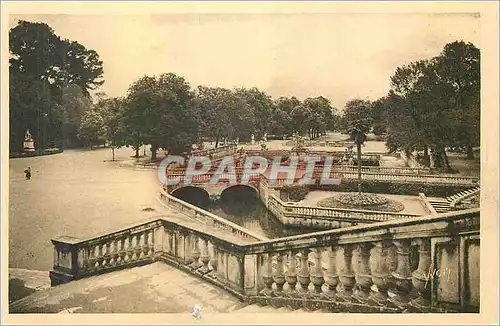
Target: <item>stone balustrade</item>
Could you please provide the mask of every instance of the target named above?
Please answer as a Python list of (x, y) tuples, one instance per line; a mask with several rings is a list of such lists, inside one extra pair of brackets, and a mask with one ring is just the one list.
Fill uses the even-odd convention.
[(157, 219), (123, 229), (119, 231), (83, 240), (75, 238), (61, 237), (52, 240), (54, 247), (54, 265), (50, 275), (52, 285), (64, 283), (73, 279), (97, 274), (126, 267), (126, 268), (144, 264), (151, 263), (155, 259), (157, 252), (157, 248), (155, 248), (155, 234), (160, 228), (162, 222)]
[(233, 144), (229, 145), (228, 145), (215, 148), (200, 150), (196, 150), (191, 152), (190, 155), (193, 156), (205, 156), (215, 158), (221, 157), (226, 155), (230, 155), (236, 153), (237, 149), (237, 145)]
[(216, 229), (225, 231), (229, 233), (244, 239), (248, 239), (258, 241), (266, 240), (267, 238), (254, 233), (249, 230), (238, 225), (226, 219), (220, 217), (210, 212), (181, 200), (171, 195), (162, 188), (160, 191), (160, 199), (166, 202), (165, 204), (194, 219), (202, 224), (210, 226)]
[(420, 215), (412, 214), (387, 212), (373, 211), (354, 209), (348, 209), (308, 206), (302, 206), (285, 203), (271, 193), (267, 199), (267, 207), (283, 224), (297, 226), (319, 227), (324, 228), (341, 228), (359, 224), (380, 222), (395, 219), (415, 218)]
[(453, 199), (450, 203), (450, 208), (455, 209), (456, 209), (456, 206), (463, 201), (464, 201), (472, 197), (478, 196), (480, 193), (480, 189), (478, 186), (478, 188), (471, 192), (463, 195), (457, 198)]
[[(362, 179), (372, 181), (386, 181), (393, 182), (437, 184), (464, 185), (479, 185), (479, 178), (475, 177), (436, 175), (420, 174), (424, 171), (422, 169), (402, 168), (403, 173), (392, 173), (390, 169), (400, 169), (398, 168), (368, 167), (362, 167)], [(329, 178), (348, 179), (358, 179), (358, 174), (357, 169), (353, 167), (343, 166), (333, 166), (330, 171)], [(183, 177), (186, 173), (186, 168), (169, 168), (167, 171), (167, 179), (171, 180), (177, 177), (184, 181)], [(205, 174), (193, 176), (193, 182), (197, 182), (201, 183), (210, 181), (215, 171), (211, 171)], [(313, 171), (313, 179), (320, 180), (323, 171), (321, 167), (316, 167)], [(281, 178), (269, 185), (276, 187), (284, 186), (288, 180)], [(237, 166), (235, 169), (238, 181), (243, 174), (243, 168)], [(259, 176), (251, 175), (252, 180), (260, 178)], [(229, 179), (228, 174), (223, 177)]]
[[(436, 175), (404, 174), (366, 173), (362, 173), (362, 179), (365, 180), (381, 181), (400, 182), (420, 183), (435, 184), (469, 185), (479, 185), (479, 178), (475, 177), (455, 176)], [(337, 172), (335, 171), (331, 173), (331, 178), (357, 179), (358, 177), (357, 172)]]
[(437, 213), (435, 209), (432, 205), (427, 198), (424, 193), (419, 193), (419, 200), (422, 206), (429, 215), (436, 215)]
[[(479, 229), (480, 213), (479, 208), (419, 218), (394, 220), (372, 224), (318, 232), (242, 245), (223, 240), (205, 231), (170, 221), (160, 219), (89, 240), (77, 241), (71, 238), (53, 240), (56, 255), (54, 270), (51, 274), (53, 285), (76, 278), (88, 276), (95, 272), (106, 272), (117, 268), (134, 266), (134, 262), (148, 262), (160, 260), (222, 287), (245, 301), (278, 307), (285, 306), (315, 310), (321, 308), (336, 312), (479, 312), (479, 256), (480, 250)], [(65, 279), (59, 276), (60, 272), (70, 276)]]

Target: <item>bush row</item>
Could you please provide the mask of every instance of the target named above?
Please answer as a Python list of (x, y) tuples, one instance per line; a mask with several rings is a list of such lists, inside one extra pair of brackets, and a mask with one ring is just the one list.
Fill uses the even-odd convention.
[[(418, 195), (419, 193), (423, 193), (427, 196), (434, 197), (447, 197), (467, 189), (473, 188), (473, 186), (467, 185), (447, 185), (439, 184), (409, 183), (395, 183), (383, 181), (375, 181), (371, 180), (362, 182), (362, 191), (372, 193), (408, 195)], [(357, 180), (347, 180), (343, 179), (340, 185), (312, 185), (308, 188), (311, 190), (331, 190), (341, 192), (353, 192), (357, 191)]]

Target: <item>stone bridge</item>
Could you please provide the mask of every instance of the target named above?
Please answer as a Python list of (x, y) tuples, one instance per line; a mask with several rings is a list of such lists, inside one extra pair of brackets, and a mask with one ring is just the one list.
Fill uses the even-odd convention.
[(167, 186), (167, 192), (175, 196), (175, 194), (183, 189), (189, 188), (193, 188), (202, 189), (206, 192), (208, 196), (221, 196), (224, 191), (231, 188), (236, 187), (247, 187), (255, 190), (257, 195), (259, 192), (259, 180), (253, 180), (246, 184), (238, 183), (232, 183), (225, 181), (221, 181), (216, 184), (213, 184), (209, 182), (198, 182), (187, 185), (185, 184), (180, 184), (171, 186)]

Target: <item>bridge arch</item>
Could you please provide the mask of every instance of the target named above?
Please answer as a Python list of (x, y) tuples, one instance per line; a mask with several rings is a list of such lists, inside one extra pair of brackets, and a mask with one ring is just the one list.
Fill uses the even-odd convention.
[(208, 208), (210, 201), (210, 196), (208, 192), (204, 188), (200, 187), (192, 186), (182, 186), (184, 187), (177, 188), (171, 192), (171, 195), (175, 197), (198, 207), (203, 208)]
[(230, 215), (237, 216), (241, 218), (247, 216), (256, 209), (257, 205), (259, 205), (259, 198), (257, 189), (249, 185), (244, 185), (241, 184), (237, 185), (232, 185), (226, 188), (221, 192), (220, 197), (220, 203), (222, 211)]

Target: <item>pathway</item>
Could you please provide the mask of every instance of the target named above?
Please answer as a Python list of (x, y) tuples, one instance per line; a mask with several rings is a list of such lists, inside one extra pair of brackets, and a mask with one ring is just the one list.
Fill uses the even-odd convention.
[(205, 313), (217, 313), (230, 312), (246, 305), (226, 291), (163, 263), (156, 263), (148, 265), (109, 273), (75, 281), (45, 290), (37, 292), (10, 305), (9, 313), (132, 313), (190, 313), (195, 305), (200, 305)]

